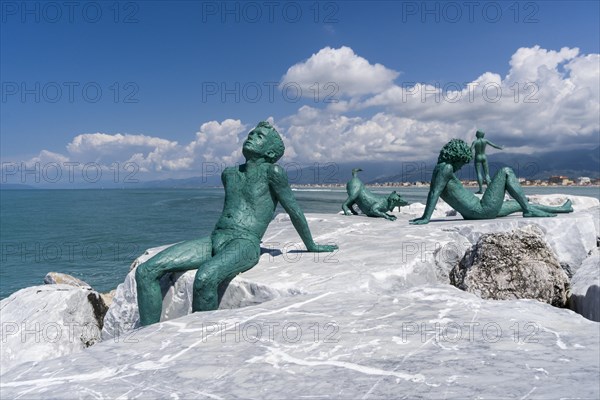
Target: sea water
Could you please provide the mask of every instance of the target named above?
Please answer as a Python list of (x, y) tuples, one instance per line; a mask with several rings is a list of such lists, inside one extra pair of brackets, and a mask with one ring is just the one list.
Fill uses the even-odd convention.
[[(85, 281), (100, 292), (110, 291), (123, 281), (133, 260), (149, 248), (205, 236), (211, 232), (222, 210), (223, 188), (196, 189), (58, 190), (4, 190), (0, 192), (0, 299), (24, 287), (43, 284), (43, 277), (50, 271), (67, 273)], [(294, 194), (304, 213), (338, 213), (346, 196), (345, 189), (295, 189)], [(562, 193), (600, 198), (600, 187), (527, 187), (526, 194), (541, 194)], [(407, 201), (425, 203), (428, 187), (407, 187), (396, 189)], [(392, 188), (380, 188), (373, 191), (386, 194), (391, 192)], [(277, 212), (285, 212), (279, 207)]]

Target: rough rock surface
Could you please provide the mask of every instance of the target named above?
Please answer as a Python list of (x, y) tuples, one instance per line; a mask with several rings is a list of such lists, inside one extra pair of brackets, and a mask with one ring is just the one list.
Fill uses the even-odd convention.
[[(104, 319), (102, 334), (102, 339), (106, 340), (140, 327), (137, 300), (137, 291), (135, 279), (135, 267), (127, 276), (124, 283), (118, 286), (109, 309)], [(166, 274), (161, 280), (161, 287), (163, 294), (163, 308), (160, 320), (169, 320), (190, 314), (192, 310), (192, 293), (195, 270), (182, 273)], [(246, 280), (239, 276), (232, 280), (223, 295), (218, 309), (240, 308), (262, 303), (278, 297), (300, 293), (293, 290), (280, 290)], [(152, 252), (153, 248), (147, 251)]]
[(112, 304), (114, 297), (116, 293), (116, 289), (113, 289), (112, 291), (105, 293), (100, 293), (100, 296), (104, 302), (105, 306), (109, 308)]
[(64, 284), (91, 290), (92, 288), (90, 285), (83, 281), (70, 275), (64, 273), (54, 272), (49, 272), (44, 278), (44, 284)]
[[(450, 282), (449, 273), (465, 252), (485, 233), (513, 230), (532, 224), (544, 232), (546, 240), (560, 261), (578, 267), (590, 250), (596, 247), (597, 230), (594, 221), (598, 210), (592, 210), (590, 215), (583, 206), (578, 213), (560, 215), (555, 218), (522, 218), (519, 214), (494, 220), (466, 221), (459, 216), (446, 216), (449, 212), (445, 203), (440, 205), (436, 219), (426, 226), (412, 226), (407, 224), (407, 220), (421, 214), (418, 202), (397, 212), (398, 222), (374, 221), (364, 216), (325, 215), (313, 214), (307, 219), (313, 228), (326, 231), (318, 239), (322, 241), (334, 241), (341, 246), (337, 253), (316, 255), (298, 252), (303, 248), (287, 214), (279, 214), (271, 224), (263, 240), (263, 252), (259, 265), (233, 280), (223, 298), (220, 308), (235, 308), (260, 303), (278, 297), (337, 287), (395, 286), (398, 290), (422, 284)], [(135, 274), (130, 273), (123, 284), (119, 285), (112, 305), (105, 319), (103, 338), (109, 338), (139, 326), (135, 281)], [(187, 315), (191, 310), (191, 293), (194, 271), (185, 273), (167, 274), (161, 281), (164, 299), (161, 321)], [(169, 245), (148, 250), (132, 263), (131, 270)], [(562, 203), (567, 200), (561, 195), (540, 196), (547, 202)], [(574, 203), (595, 205), (595, 201), (570, 196)], [(400, 276), (400, 280), (388, 280), (388, 276)], [(342, 271), (335, 269), (343, 259)]]
[(55, 284), (30, 287), (18, 291), (0, 302), (0, 309), (2, 324), (2, 345), (0, 349), (1, 368), (3, 372), (20, 363), (54, 358), (79, 351), (100, 341), (103, 317), (107, 309), (97, 292), (64, 284)]
[(18, 366), (2, 376), (0, 388), (4, 398), (137, 398), (144, 399), (185, 398), (229, 399), (233, 398), (284, 399), (318, 398), (351, 399), (547, 399), (570, 398), (599, 399), (598, 377), (600, 373), (598, 324), (569, 311), (531, 300), (488, 301), (450, 286), (424, 286), (404, 290), (393, 290), (329, 291), (280, 298), (253, 307), (193, 314), (147, 327), (96, 345), (85, 351), (57, 359)]
[(480, 237), (476, 244), (469, 249), (459, 263), (450, 273), (450, 280), (452, 284), (460, 289), (475, 294), (484, 299), (504, 300), (511, 299), (534, 299), (559, 307), (565, 307), (568, 298), (569, 280), (567, 275), (551, 250), (544, 241), (543, 232), (533, 225), (509, 232), (494, 233), (486, 234)]
[[(287, 215), (278, 215), (268, 228), (261, 246), (265, 249), (257, 266), (236, 278), (245, 280), (238, 304), (253, 301), (259, 292), (277, 290), (279, 296), (244, 308), (192, 314), (121, 334), (78, 353), (52, 360), (15, 365), (0, 377), (2, 398), (130, 398), (324, 398), (515, 398), (538, 399), (577, 397), (595, 399), (600, 397), (597, 380), (600, 370), (598, 324), (570, 311), (532, 300), (487, 301), (449, 285), (449, 271), (483, 233), (507, 231), (533, 223), (541, 229), (559, 260), (578, 267), (596, 245), (598, 211), (583, 211), (546, 219), (523, 218), (518, 215), (487, 221), (465, 221), (460, 217), (441, 216), (426, 226), (410, 226), (403, 207), (395, 222), (356, 216), (313, 214), (306, 215), (317, 243), (337, 242), (341, 249), (334, 254), (306, 254)], [(133, 311), (131, 293), (116, 293), (114, 307)], [(115, 312), (116, 324), (130, 317)], [(167, 297), (165, 307), (176, 307)]]
[(584, 260), (583, 264), (574, 275), (571, 281), (571, 296), (569, 300), (569, 305), (571, 309), (589, 319), (595, 321), (600, 322), (600, 253), (598, 248), (595, 248), (588, 258)]
[(570, 199), (572, 203), (572, 206), (575, 212), (587, 210), (598, 207), (600, 206), (600, 200), (594, 197), (578, 196), (572, 196), (564, 194), (558, 194), (554, 195), (528, 195), (527, 197), (530, 202), (550, 206), (560, 206)]

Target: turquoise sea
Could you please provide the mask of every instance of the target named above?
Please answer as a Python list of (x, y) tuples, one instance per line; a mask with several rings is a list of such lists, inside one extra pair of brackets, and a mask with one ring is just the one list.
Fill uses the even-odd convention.
[[(24, 287), (42, 284), (46, 273), (52, 271), (67, 273), (85, 281), (99, 291), (110, 291), (123, 281), (133, 260), (147, 248), (209, 235), (222, 209), (223, 189), (198, 189), (56, 190), (4, 190), (0, 192), (0, 299)], [(299, 189), (294, 192), (302, 209), (307, 213), (338, 213), (346, 195), (343, 189)], [(525, 189), (527, 194), (565, 193), (600, 198), (600, 187), (530, 187)], [(410, 202), (425, 202), (428, 187), (408, 187), (399, 189), (400, 194)], [(375, 192), (389, 193), (391, 189), (382, 189)]]

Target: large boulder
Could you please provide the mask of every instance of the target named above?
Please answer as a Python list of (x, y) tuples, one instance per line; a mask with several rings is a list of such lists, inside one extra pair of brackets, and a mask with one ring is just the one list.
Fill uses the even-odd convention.
[(460, 289), (473, 293), (485, 299), (507, 300), (512, 299), (534, 299), (559, 307), (564, 307), (567, 301), (569, 288), (569, 280), (558, 260), (544, 240), (542, 230), (532, 225), (509, 232), (485, 234), (480, 237), (476, 244), (469, 249), (459, 263), (450, 273), (450, 280), (452, 284)]
[(25, 288), (14, 293), (9, 297), (0, 301), (1, 332), (2, 344), (0, 351), (0, 357), (2, 373), (23, 362), (45, 360), (80, 351), (100, 341), (103, 317), (107, 309), (98, 292), (83, 288), (62, 284), (52, 284)]
[(598, 247), (592, 251), (589, 257), (585, 259), (583, 263), (571, 279), (571, 296), (569, 300), (569, 307), (576, 312), (591, 320), (600, 322), (600, 253)]

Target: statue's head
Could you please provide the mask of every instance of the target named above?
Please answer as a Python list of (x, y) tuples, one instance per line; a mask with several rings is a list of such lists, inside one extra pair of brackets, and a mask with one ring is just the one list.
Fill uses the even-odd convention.
[(460, 139), (451, 139), (441, 150), (438, 159), (438, 163), (444, 162), (452, 165), (455, 167), (455, 171), (457, 170), (465, 164), (468, 164), (472, 159), (472, 154), (470, 146), (464, 141)]
[(281, 137), (272, 125), (266, 121), (262, 121), (251, 131), (249, 132), (248, 137), (243, 144), (242, 153), (247, 160), (252, 158), (263, 157), (270, 163), (274, 163), (282, 157), (285, 151), (285, 147)]
[(479, 138), (483, 138), (485, 134), (483, 131), (477, 130), (476, 133), (476, 137)]
[(409, 203), (405, 200), (395, 191), (393, 191), (388, 197), (388, 208), (391, 212), (395, 207), (399, 207), (409, 205)]

